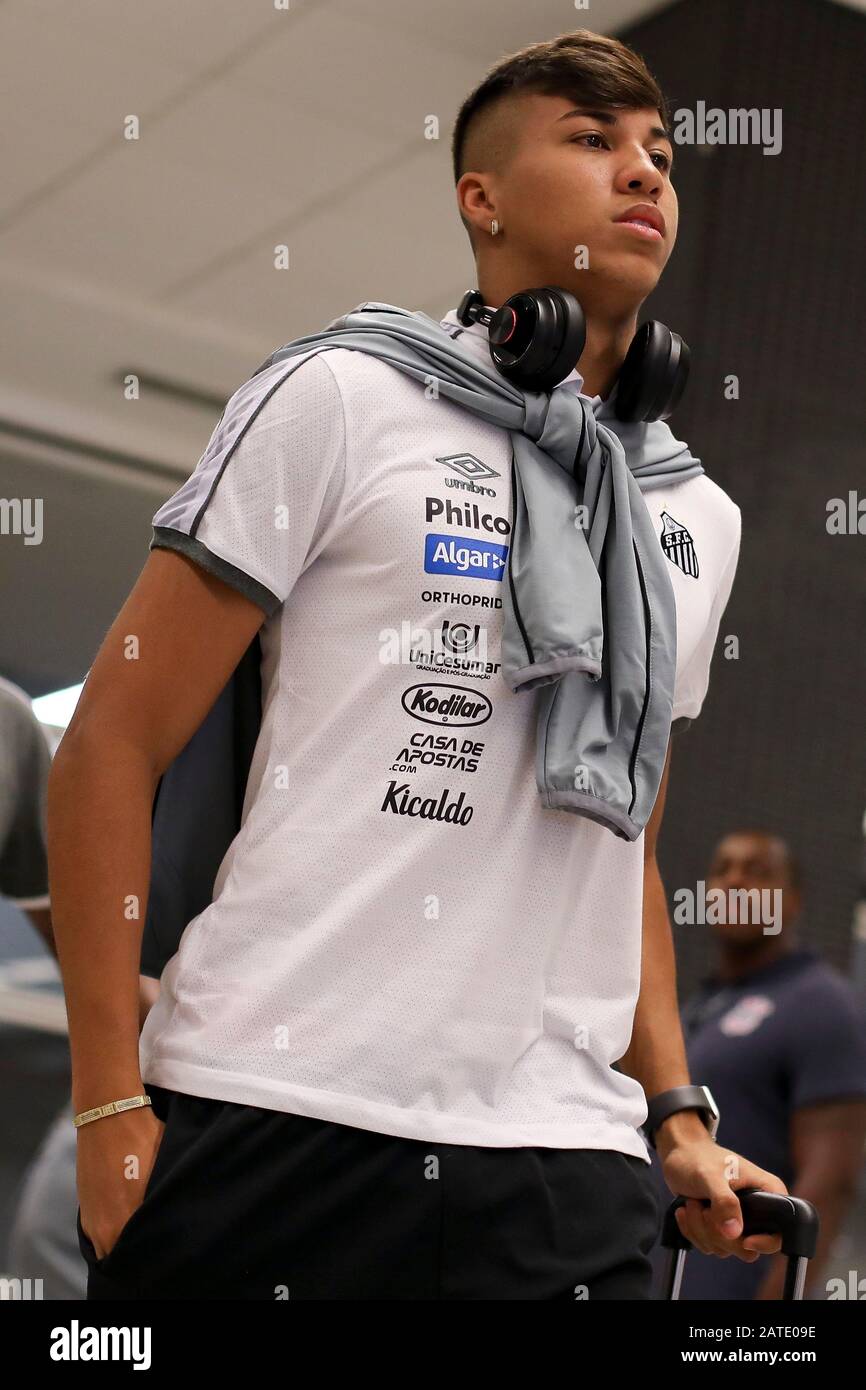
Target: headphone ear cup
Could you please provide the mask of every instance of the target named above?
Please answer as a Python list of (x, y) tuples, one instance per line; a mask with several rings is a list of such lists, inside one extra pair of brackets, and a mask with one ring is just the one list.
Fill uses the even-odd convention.
[(678, 355), (674, 371), (674, 381), (666, 401), (659, 401), (659, 414), (652, 417), (666, 420), (674, 411), (677, 407), (683, 394), (688, 377), (690, 366), (690, 350), (684, 338), (672, 331), (672, 337), (678, 350)]
[(495, 328), (490, 333), (490, 352), (497, 369), (507, 378), (525, 390), (536, 392), (549, 392), (572, 371), (585, 346), (585, 320), (582, 308), (574, 295), (558, 286), (545, 286), (512, 295), (500, 309), (505, 326), (502, 340), (497, 343)]
[(688, 346), (680, 336), (658, 321), (652, 320), (641, 325), (631, 342), (618, 378), (614, 410), (616, 417), (622, 420), (647, 422), (668, 418), (680, 401), (688, 376), (690, 357)]
[(549, 392), (573, 370), (584, 350), (586, 339), (585, 315), (577, 298), (568, 291), (556, 286), (544, 286), (544, 293), (550, 297), (557, 316), (557, 341), (549, 344), (549, 358), (544, 376), (546, 383), (536, 389)]

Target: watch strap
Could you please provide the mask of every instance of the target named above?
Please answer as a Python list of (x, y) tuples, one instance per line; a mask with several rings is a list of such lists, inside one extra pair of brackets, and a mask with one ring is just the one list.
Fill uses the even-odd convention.
[(681, 1111), (693, 1109), (698, 1110), (712, 1138), (714, 1138), (718, 1127), (719, 1113), (709, 1089), (704, 1086), (690, 1084), (669, 1089), (652, 1098), (648, 1103), (648, 1115), (643, 1127), (650, 1144), (655, 1148), (655, 1133), (663, 1122), (672, 1115)]

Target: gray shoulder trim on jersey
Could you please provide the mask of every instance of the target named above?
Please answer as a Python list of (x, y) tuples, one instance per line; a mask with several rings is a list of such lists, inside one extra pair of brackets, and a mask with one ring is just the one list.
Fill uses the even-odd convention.
[[(192, 523), (190, 534), (194, 536), (232, 456), (249, 429), (264, 407), (279, 388), (288, 378), (300, 363), (294, 364), (274, 377), (273, 371), (260, 369), (237, 390), (224, 409), (217, 428), (217, 436), (220, 440), (220, 446), (215, 455), (216, 463), (210, 488)], [(230, 405), (235, 406), (230, 419), (226, 422), (225, 417)], [(222, 438), (221, 430), (225, 421), (227, 440)], [(237, 421), (239, 416), (242, 422), (238, 428)], [(232, 431), (236, 429), (236, 435), (231, 439)], [(243, 416), (244, 408), (250, 413)]]
[(182, 532), (165, 526), (152, 527), (154, 533), (148, 549), (159, 548), (171, 549), (185, 555), (207, 571), (239, 591), (263, 609), (269, 618), (283, 602), (265, 586), (229, 562), (211, 552), (201, 541)]
[(230, 398), (201, 458), (186, 482), (155, 513), (153, 520), (155, 527), (166, 526), (195, 537), (218, 486), (237, 448), (268, 401), (313, 352), (312, 348), (306, 356), (299, 356), (290, 362), (282, 361), (266, 369), (259, 368)]

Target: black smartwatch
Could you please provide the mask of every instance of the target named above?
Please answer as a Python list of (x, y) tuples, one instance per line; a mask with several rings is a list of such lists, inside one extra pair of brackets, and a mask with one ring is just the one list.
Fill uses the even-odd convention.
[(680, 1111), (695, 1109), (699, 1111), (712, 1139), (715, 1139), (719, 1122), (719, 1110), (708, 1087), (700, 1085), (684, 1085), (660, 1093), (648, 1102), (648, 1114), (643, 1126), (644, 1131), (650, 1144), (655, 1148), (655, 1133), (663, 1122), (672, 1115)]

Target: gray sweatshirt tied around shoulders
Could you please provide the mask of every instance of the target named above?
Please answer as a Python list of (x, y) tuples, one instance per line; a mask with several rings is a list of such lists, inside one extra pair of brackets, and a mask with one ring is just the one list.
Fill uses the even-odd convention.
[(648, 822), (659, 789), (670, 733), (676, 662), (676, 607), (667, 565), (641, 492), (699, 475), (705, 470), (663, 421), (621, 423), (613, 413), (614, 392), (594, 410), (588, 399), (569, 391), (527, 392), (507, 380), (492, 363), (480, 360), (427, 314), (367, 301), (318, 331), (278, 348), (257, 370), (334, 347), (368, 352), (486, 420), (509, 431), (512, 442), (513, 529), (503, 579), (502, 674), (513, 692), (537, 692), (536, 781), (544, 807), (589, 817), (625, 840), (636, 841)]

